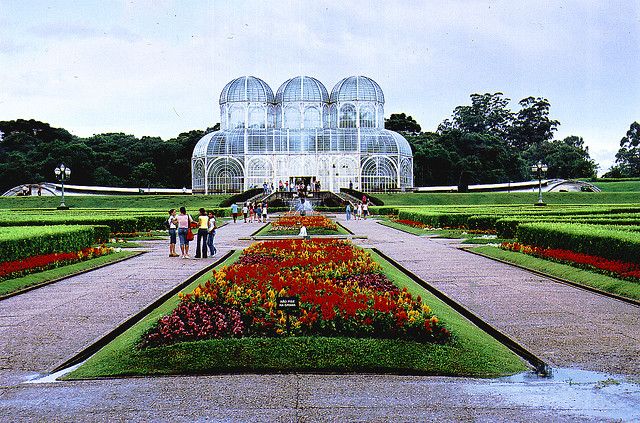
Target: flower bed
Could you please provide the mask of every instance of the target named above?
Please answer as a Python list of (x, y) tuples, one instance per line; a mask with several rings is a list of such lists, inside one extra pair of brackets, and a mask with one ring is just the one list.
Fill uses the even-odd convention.
[(575, 252), (570, 250), (560, 249), (544, 248), (522, 244), (517, 242), (511, 243), (505, 242), (501, 244), (501, 248), (506, 250), (518, 252), (538, 257), (552, 260), (591, 270), (595, 270), (616, 277), (635, 280), (640, 281), (640, 264), (632, 263), (616, 260), (611, 260), (598, 256)]
[(113, 249), (103, 246), (101, 247), (93, 247), (85, 248), (80, 251), (39, 255), (28, 257), (24, 259), (11, 261), (2, 263), (0, 267), (0, 281), (17, 277), (27, 274), (41, 271), (98, 257), (111, 253)]
[(322, 229), (333, 231), (338, 231), (338, 227), (333, 221), (322, 215), (312, 215), (304, 216), (288, 214), (278, 218), (274, 223), (273, 221), (271, 230), (275, 231), (288, 230), (299, 230), (300, 226), (305, 226), (309, 232), (309, 230)]
[(177, 342), (226, 337), (279, 337), (285, 335), (286, 322), (284, 314), (276, 309), (277, 296), (298, 296), (300, 305), (300, 314), (291, 317), (291, 334), (297, 336), (337, 336), (405, 339), (426, 342), (445, 343), (451, 336), (420, 298), (414, 298), (405, 289), (400, 290), (382, 274), (380, 266), (363, 250), (346, 241), (330, 240), (279, 240), (254, 244), (246, 249), (238, 262), (214, 272), (212, 279), (196, 288), (191, 294), (180, 294), (181, 301), (171, 314), (160, 319), (157, 325), (144, 335), (140, 343), (142, 347), (173, 344)]

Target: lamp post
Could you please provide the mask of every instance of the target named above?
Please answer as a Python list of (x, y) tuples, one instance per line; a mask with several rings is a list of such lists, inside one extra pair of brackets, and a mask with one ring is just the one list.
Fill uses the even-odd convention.
[(538, 202), (533, 205), (542, 206), (547, 205), (543, 202), (542, 193), (541, 187), (542, 173), (547, 171), (548, 169), (547, 165), (542, 163), (543, 162), (539, 161), (531, 167), (532, 172), (537, 173), (537, 174), (539, 181), (539, 193)]
[(70, 208), (64, 204), (64, 182), (70, 179), (71, 169), (67, 167), (63, 164), (61, 164), (54, 169), (55, 176), (61, 183), (61, 202), (57, 209), (62, 210), (67, 210)]

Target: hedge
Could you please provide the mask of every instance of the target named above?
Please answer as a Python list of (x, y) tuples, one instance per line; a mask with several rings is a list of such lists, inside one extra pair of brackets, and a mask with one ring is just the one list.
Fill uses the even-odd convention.
[(564, 249), (614, 260), (636, 263), (640, 263), (640, 232), (635, 232), (609, 229), (603, 226), (582, 224), (568, 223), (534, 222), (536, 223), (523, 223), (518, 226), (516, 237), (519, 242), (543, 248), (553, 248)]
[(0, 262), (20, 260), (33, 256), (54, 253), (79, 251), (94, 244), (97, 237), (104, 237), (107, 226), (98, 227), (83, 225), (68, 226), (8, 227), (0, 228)]

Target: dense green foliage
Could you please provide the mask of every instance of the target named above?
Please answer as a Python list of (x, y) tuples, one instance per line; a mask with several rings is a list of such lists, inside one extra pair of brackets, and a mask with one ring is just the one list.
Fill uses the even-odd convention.
[(79, 251), (92, 245), (98, 237), (106, 238), (104, 230), (86, 225), (70, 226), (12, 227), (0, 227), (0, 262), (5, 262), (24, 259), (31, 256), (62, 252), (70, 252)]
[(635, 263), (640, 263), (640, 233), (631, 231), (616, 230), (596, 225), (543, 222), (537, 223), (523, 223), (518, 226), (516, 233), (517, 240), (524, 244), (536, 246), (543, 248), (558, 248), (601, 257), (609, 259)]
[(72, 169), (71, 182), (80, 185), (118, 186), (135, 187), (171, 187), (178, 188), (191, 186), (190, 160), (194, 146), (201, 137), (215, 128), (189, 131), (169, 140), (163, 140), (157, 137), (144, 137), (140, 138), (122, 133), (99, 134), (86, 138), (78, 137), (61, 128), (53, 128), (48, 124), (32, 120), (17, 120), (15, 121), (0, 121), (0, 192), (24, 183), (36, 183), (55, 180), (53, 170), (59, 163), (64, 163)]
[[(640, 192), (640, 180), (618, 180), (599, 179), (593, 182), (593, 184), (598, 187), (601, 191), (606, 192)], [(638, 198), (640, 198), (640, 194), (638, 194)]]
[[(246, 372), (291, 372), (295, 371), (318, 372), (387, 372), (421, 374), (463, 375), (489, 377), (516, 373), (527, 369), (522, 361), (494, 338), (479, 329), (389, 264), (372, 254), (383, 266), (385, 274), (401, 286), (406, 287), (414, 295), (420, 295), (453, 333), (452, 342), (446, 345), (426, 344), (396, 340), (308, 337), (271, 339), (254, 338), (211, 340), (176, 344), (165, 347), (138, 349), (137, 345), (141, 336), (163, 315), (169, 314), (178, 302), (178, 297), (172, 298), (102, 349), (66, 378), (70, 379), (134, 375)], [(189, 292), (210, 277), (205, 275), (186, 288), (184, 292)]]
[(471, 105), (457, 106), (453, 112), (451, 120), (447, 119), (440, 125), (436, 133), (424, 133), (412, 136), (405, 134), (414, 152), (414, 186), (445, 185), (457, 185), (462, 191), (471, 183), (494, 183), (525, 180), (535, 176), (531, 174), (530, 165), (539, 160), (545, 161), (549, 168), (547, 176), (553, 178), (566, 178), (589, 177), (595, 175), (596, 165), (591, 158), (582, 138), (575, 136), (568, 137), (563, 140), (553, 140), (553, 134), (560, 122), (549, 118), (550, 103), (545, 99), (529, 97), (519, 101), (520, 111), (514, 112), (508, 108), (509, 100), (500, 93), (471, 94)]
[(620, 142), (620, 148), (616, 155), (616, 164), (603, 176), (611, 178), (640, 177), (640, 124), (636, 121), (631, 124), (629, 129)]

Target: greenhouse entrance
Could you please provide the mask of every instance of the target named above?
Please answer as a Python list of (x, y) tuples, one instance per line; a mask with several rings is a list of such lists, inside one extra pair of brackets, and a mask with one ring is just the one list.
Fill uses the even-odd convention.
[(315, 176), (294, 176), (289, 178), (289, 183), (291, 187), (292, 184), (295, 188), (296, 187), (301, 184), (304, 184), (304, 190), (314, 191), (314, 185), (316, 181), (317, 180)]

